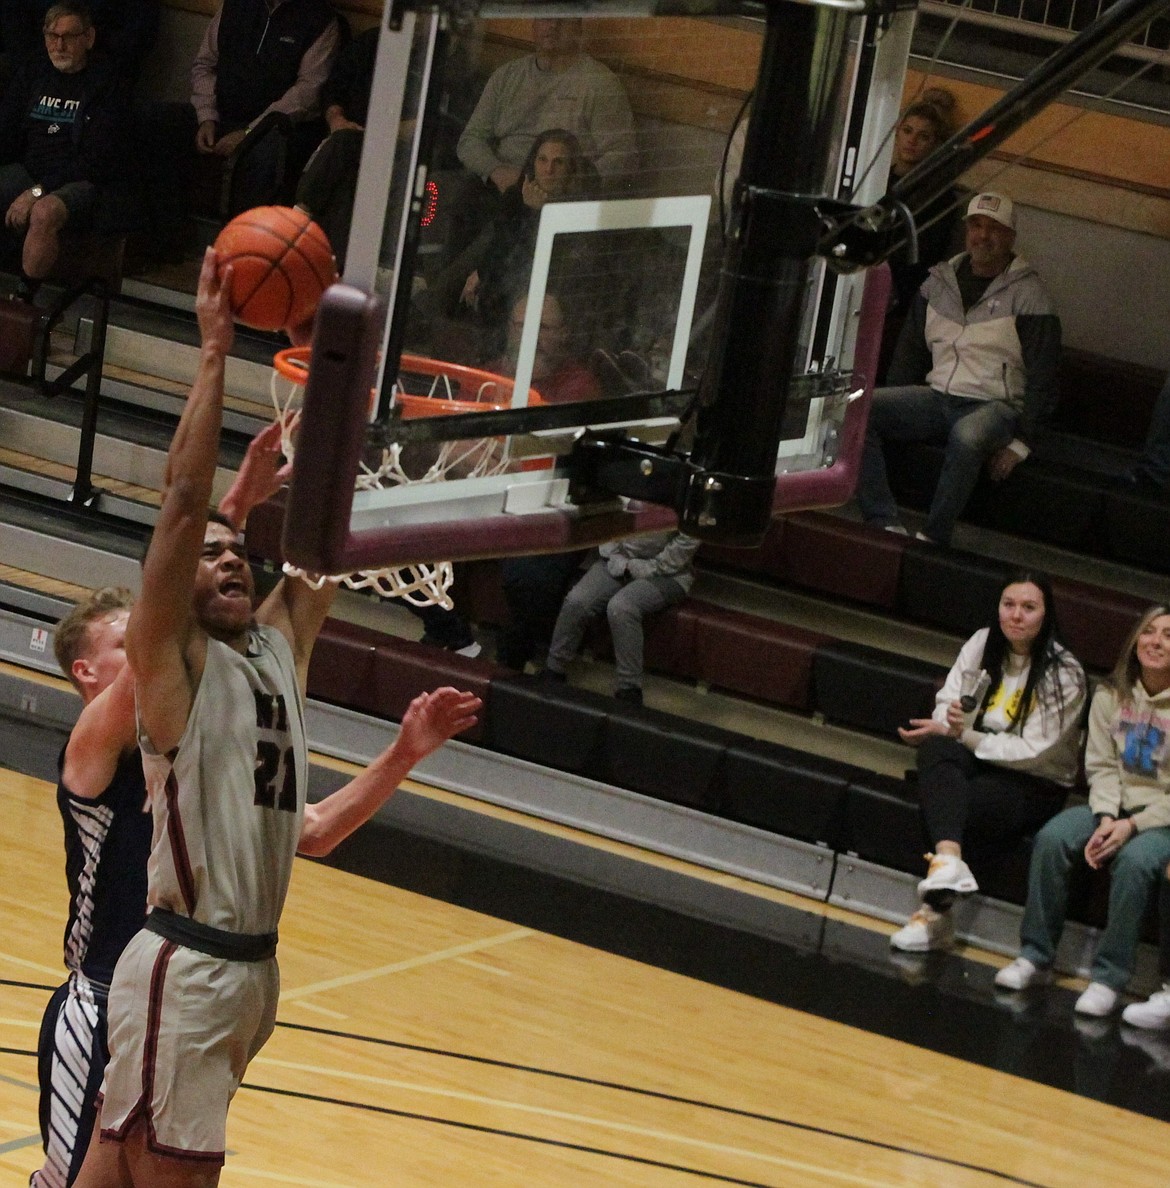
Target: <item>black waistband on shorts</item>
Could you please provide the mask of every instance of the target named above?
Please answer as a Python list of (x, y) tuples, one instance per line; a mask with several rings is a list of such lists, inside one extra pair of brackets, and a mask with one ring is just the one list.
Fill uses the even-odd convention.
[(251, 962), (266, 960), (276, 955), (278, 933), (242, 934), (216, 928), (179, 915), (166, 909), (154, 908), (146, 918), (145, 928), (173, 943), (224, 960)]

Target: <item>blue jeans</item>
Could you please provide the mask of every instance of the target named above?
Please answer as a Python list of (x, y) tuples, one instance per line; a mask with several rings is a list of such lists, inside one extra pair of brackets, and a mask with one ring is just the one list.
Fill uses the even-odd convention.
[(943, 394), (921, 384), (875, 389), (869, 416), (857, 494), (865, 521), (886, 525), (898, 522), (898, 507), (889, 486), (883, 447), (886, 441), (945, 444), (944, 462), (924, 530), (926, 535), (940, 544), (949, 544), (956, 521), (964, 509), (977, 482), (985, 459), (1014, 439), (1018, 413), (1003, 400), (987, 401)]
[[(1143, 916), (1152, 892), (1159, 886), (1170, 858), (1170, 828), (1154, 828), (1140, 832), (1123, 845), (1111, 862), (1108, 915), (1091, 968), (1091, 979), (1121, 991), (1132, 975)], [(1021, 955), (1040, 967), (1052, 964), (1064, 922), (1072, 866), (1083, 863), (1083, 850), (1094, 830), (1093, 813), (1086, 805), (1067, 809), (1050, 820), (1036, 836), (1030, 868), (1027, 903), (1021, 929)]]

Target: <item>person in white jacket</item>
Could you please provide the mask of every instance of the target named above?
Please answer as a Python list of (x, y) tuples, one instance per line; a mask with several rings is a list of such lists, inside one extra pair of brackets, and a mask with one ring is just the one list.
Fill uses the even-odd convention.
[(1021, 930), (1021, 954), (995, 976), (998, 987), (1021, 990), (1050, 981), (1057, 944), (1064, 924), (1068, 887), (1073, 867), (1083, 863), (1095, 870), (1109, 865), (1111, 876), (1107, 919), (1092, 963), (1090, 983), (1074, 1005), (1079, 1014), (1101, 1017), (1112, 1013), (1132, 973), (1142, 920), (1150, 897), (1170, 861), (1170, 633), (1170, 610), (1158, 605), (1146, 612), (1130, 637), (1111, 676), (1097, 691), (1091, 704), (1085, 766), (1090, 788), (1088, 805), (1073, 807), (1053, 818), (1037, 836), (1030, 868), (1028, 898)]
[(1060, 810), (1077, 775), (1081, 717), (1086, 695), (1085, 675), (1079, 662), (1059, 641), (1050, 583), (1043, 574), (1014, 574), (1001, 590), (995, 622), (975, 633), (962, 648), (939, 693), (931, 719), (915, 719), (898, 733), (904, 742), (917, 747), (918, 788), (925, 830), (932, 848), (926, 877), (917, 885), (921, 907), (891, 938), (892, 947), (913, 953), (950, 946), (955, 936), (950, 909), (956, 897), (979, 889), (964, 855), (964, 848), (986, 858), (1014, 847)]

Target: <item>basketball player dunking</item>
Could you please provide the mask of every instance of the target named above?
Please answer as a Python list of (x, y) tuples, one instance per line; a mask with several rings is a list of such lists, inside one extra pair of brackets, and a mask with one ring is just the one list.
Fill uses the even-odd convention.
[(207, 251), (195, 305), (203, 342), (197, 374), (168, 457), (162, 508), (144, 566), (142, 593), (130, 616), (125, 644), (136, 687), (140, 739), (154, 819), (146, 927), (130, 942), (116, 968), (109, 999), (110, 1056), (98, 1118), (77, 1188), (208, 1188), (217, 1184), (224, 1157), (227, 1108), (249, 1062), (273, 1031), (279, 982), (275, 956), (278, 924), (296, 851), (323, 855), (365, 821), (386, 801), (416, 762), (475, 721), (479, 698), (447, 687), (415, 699), (403, 720), (398, 739), (360, 776), (316, 805), (305, 807), (307, 763), (302, 696), (311, 650), (334, 594), (330, 583), (317, 590), (296, 579), (284, 579), (254, 613), (251, 575), (232, 527), (207, 519), (223, 409), (225, 359), (233, 343), (228, 269), (221, 276), (214, 250)]

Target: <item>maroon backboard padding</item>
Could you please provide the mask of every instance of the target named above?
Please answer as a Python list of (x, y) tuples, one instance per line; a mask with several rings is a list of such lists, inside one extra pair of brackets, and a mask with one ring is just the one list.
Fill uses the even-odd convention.
[(863, 388), (863, 394), (848, 407), (840, 435), (838, 457), (831, 467), (778, 476), (773, 501), (773, 514), (843, 505), (851, 498), (858, 476), (881, 341), (890, 290), (890, 273), (886, 264), (869, 270), (864, 287), (854, 359), (854, 382)]
[[(311, 373), (306, 388), (300, 435), (283, 536), (283, 554), (292, 563), (312, 573), (345, 573), (382, 566), (560, 551), (588, 547), (625, 536), (668, 529), (678, 523), (673, 510), (632, 501), (625, 511), (596, 514), (560, 509), (521, 515), (504, 514), (414, 525), (383, 525), (352, 531), (353, 482), (366, 434), (365, 412), (375, 374), (380, 323), (377, 302), (353, 287), (338, 283), (325, 293), (315, 325)], [(846, 502), (855, 486), (889, 290), (888, 268), (872, 269), (864, 287), (854, 370), (865, 393), (849, 408), (842, 431), (840, 455), (830, 468), (778, 477), (773, 506), (776, 512), (832, 506)]]

